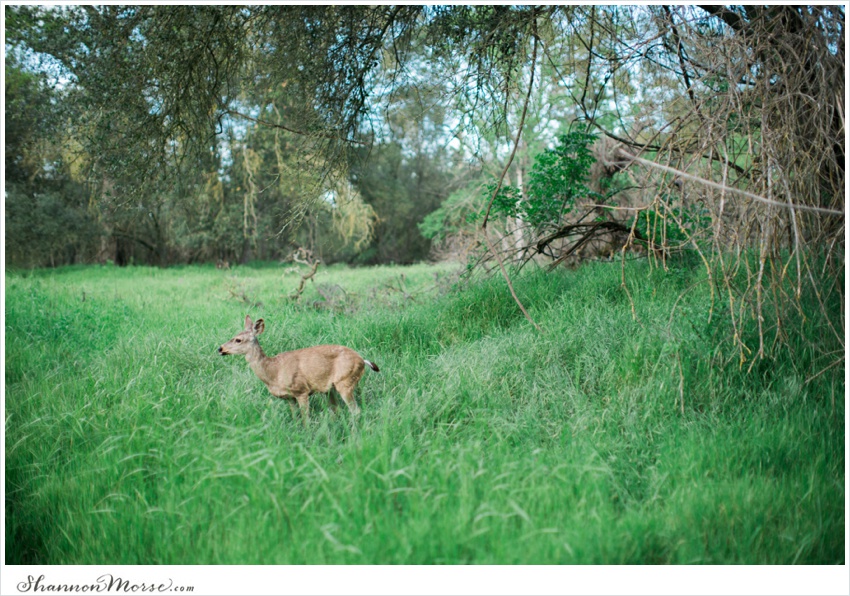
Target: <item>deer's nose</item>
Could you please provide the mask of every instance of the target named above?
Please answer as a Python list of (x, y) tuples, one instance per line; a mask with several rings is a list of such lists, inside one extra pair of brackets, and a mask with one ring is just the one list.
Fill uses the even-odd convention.
[(222, 346), (221, 345), (218, 349), (218, 353), (221, 355), (225, 355), (228, 354), (224, 351)]

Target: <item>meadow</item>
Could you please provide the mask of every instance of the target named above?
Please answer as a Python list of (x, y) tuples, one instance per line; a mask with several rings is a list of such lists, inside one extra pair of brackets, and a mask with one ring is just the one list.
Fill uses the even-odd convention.
[[(361, 268), (322, 267), (297, 304), (289, 298), (300, 276), (278, 264), (239, 267), (226, 272), (210, 267), (79, 267), (5, 272), (5, 368), (6, 564), (840, 564), (845, 562), (845, 385), (843, 364), (809, 380), (818, 368), (802, 348), (747, 369), (728, 356), (729, 323), (717, 308), (709, 320), (710, 293), (700, 268), (681, 264), (665, 271), (630, 263), (628, 294), (621, 285), (621, 264), (599, 262), (571, 271), (527, 272), (514, 278), (516, 289), (545, 333), (538, 333), (522, 316), (500, 278), (458, 281), (451, 265)], [(355, 422), (344, 408), (334, 417), (322, 395), (311, 397), (312, 421), (306, 426), (266, 390), (241, 357), (221, 358), (215, 349), (241, 329), (245, 314), (266, 319), (261, 342), (267, 354), (324, 343), (346, 344), (380, 366), (381, 373), (366, 371), (357, 393), (363, 414)], [(811, 316), (795, 332), (801, 341), (830, 341)]]

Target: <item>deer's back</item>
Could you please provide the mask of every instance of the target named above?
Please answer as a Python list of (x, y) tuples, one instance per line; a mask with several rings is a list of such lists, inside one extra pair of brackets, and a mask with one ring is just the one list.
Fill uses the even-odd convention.
[(344, 379), (354, 377), (355, 382), (362, 375), (364, 367), (363, 359), (352, 349), (339, 345), (321, 345), (278, 354), (271, 360), (278, 369), (277, 379), (278, 383), (295, 393), (306, 391), (312, 392), (328, 392), (332, 385)]

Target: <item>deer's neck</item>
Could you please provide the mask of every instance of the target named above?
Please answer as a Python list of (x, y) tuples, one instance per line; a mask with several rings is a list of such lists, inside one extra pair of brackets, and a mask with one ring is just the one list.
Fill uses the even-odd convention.
[(268, 384), (271, 378), (266, 369), (266, 363), (268, 359), (258, 341), (255, 338), (250, 347), (250, 349), (245, 355), (247, 361), (250, 367), (257, 376), (264, 382)]

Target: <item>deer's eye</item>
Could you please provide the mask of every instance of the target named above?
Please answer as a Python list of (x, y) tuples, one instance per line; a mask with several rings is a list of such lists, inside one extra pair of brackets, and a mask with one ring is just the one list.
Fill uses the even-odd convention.
[(237, 343), (241, 343), (242, 340), (237, 338), (236, 340), (235, 338), (235, 342)]

